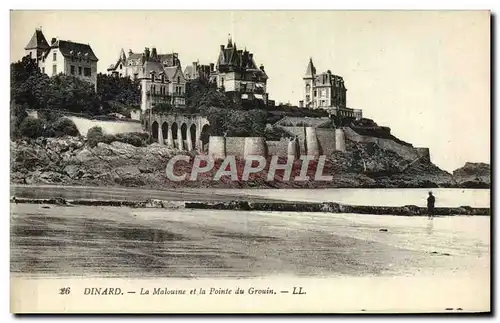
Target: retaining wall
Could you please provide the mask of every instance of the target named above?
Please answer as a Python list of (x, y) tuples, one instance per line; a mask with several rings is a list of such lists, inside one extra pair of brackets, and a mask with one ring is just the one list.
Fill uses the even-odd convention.
[(245, 137), (226, 137), (226, 155), (231, 155), (239, 157), (243, 157), (244, 155), (245, 139)]
[(332, 154), (336, 149), (336, 142), (335, 133), (333, 129), (320, 128), (316, 128), (316, 134), (320, 147), (320, 151), (322, 151), (322, 154), (328, 156)]
[(394, 141), (389, 139), (379, 138), (367, 136), (363, 136), (358, 134), (350, 128), (344, 128), (345, 137), (348, 139), (356, 142), (367, 143), (376, 143), (383, 149), (390, 150), (395, 152), (407, 160), (412, 161), (420, 157), (415, 148), (399, 144)]
[(216, 159), (219, 158), (224, 158), (226, 155), (226, 138), (221, 136), (210, 136), (209, 139), (209, 155)]
[(289, 140), (285, 138), (283, 138), (279, 141), (267, 141), (267, 147), (268, 153), (269, 155), (286, 156), (290, 153), (288, 153)]

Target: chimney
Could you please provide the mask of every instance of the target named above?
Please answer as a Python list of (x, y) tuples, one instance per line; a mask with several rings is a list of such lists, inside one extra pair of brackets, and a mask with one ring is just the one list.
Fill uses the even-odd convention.
[(263, 71), (265, 71), (264, 66), (265, 65), (260, 65), (260, 69)]
[(55, 43), (57, 40), (57, 39), (53, 37), (51, 40), (51, 45)]
[(129, 48), (128, 54), (129, 58), (133, 53), (131, 49), (130, 50)]
[(152, 48), (151, 57), (153, 58), (157, 58), (157, 51), (155, 47)]
[(224, 50), (224, 45), (220, 45), (220, 49), (223, 50)]

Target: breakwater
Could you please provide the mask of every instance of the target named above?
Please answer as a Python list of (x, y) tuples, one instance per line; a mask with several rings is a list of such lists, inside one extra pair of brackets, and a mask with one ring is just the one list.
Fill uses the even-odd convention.
[[(221, 210), (248, 211), (272, 211), (305, 212), (344, 213), (383, 215), (412, 216), (427, 216), (427, 208), (412, 205), (398, 206), (374, 206), (352, 205), (341, 204), (332, 202), (305, 202), (301, 203), (291, 202), (259, 202), (237, 201), (222, 202), (218, 201), (173, 201), (153, 199), (136, 201), (132, 200), (107, 200), (85, 199), (73, 199), (55, 198), (47, 199), (25, 198), (11, 198), (11, 203), (23, 203), (66, 206), (70, 207), (79, 205), (90, 206), (128, 207), (133, 208), (194, 209)], [(463, 206), (458, 207), (441, 207), (435, 208), (435, 215), (447, 216), (460, 215), (490, 215), (490, 208)]]

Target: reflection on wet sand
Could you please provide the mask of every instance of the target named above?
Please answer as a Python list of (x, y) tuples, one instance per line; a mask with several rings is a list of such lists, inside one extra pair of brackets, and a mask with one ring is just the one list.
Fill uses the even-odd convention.
[(433, 234), (434, 224), (434, 219), (433, 217), (429, 217), (428, 219), (427, 228), (426, 226), (427, 232), (428, 235), (432, 235)]
[(16, 274), (47, 275), (142, 277), (252, 277), (281, 274), (303, 276), (318, 276), (411, 275), (416, 273), (442, 271), (489, 265), (489, 236), (483, 232), (489, 232), (489, 217), (444, 217), (429, 220), (425, 217), (400, 217), (346, 214), (275, 212), (200, 210), (164, 210), (82, 206), (74, 207), (52, 206), (45, 208), (39, 205), (20, 204), (14, 206), (11, 218), (11, 272)]

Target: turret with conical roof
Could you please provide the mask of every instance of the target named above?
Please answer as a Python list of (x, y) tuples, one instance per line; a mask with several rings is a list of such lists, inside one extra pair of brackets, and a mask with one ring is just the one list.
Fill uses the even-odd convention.
[(309, 106), (313, 105), (314, 99), (316, 92), (314, 91), (316, 70), (313, 63), (311, 56), (310, 58), (307, 67), (305, 75), (303, 78), (304, 82), (304, 102), (306, 107), (311, 107)]
[(312, 58), (310, 58), (306, 71), (306, 73), (304, 77), (304, 79), (314, 78), (315, 74), (316, 74), (316, 70), (312, 61)]

